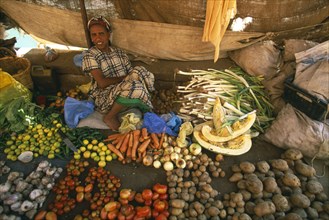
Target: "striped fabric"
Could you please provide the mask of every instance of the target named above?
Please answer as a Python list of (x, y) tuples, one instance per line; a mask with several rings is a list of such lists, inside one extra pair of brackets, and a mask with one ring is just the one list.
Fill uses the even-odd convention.
[(150, 92), (154, 91), (154, 75), (144, 67), (140, 66), (132, 67), (128, 57), (120, 48), (110, 47), (110, 52), (106, 53), (102, 52), (94, 46), (88, 50), (83, 52), (82, 69), (85, 73), (91, 76), (90, 71), (96, 69), (101, 69), (105, 77), (115, 77), (126, 76), (123, 81), (115, 85), (111, 85), (104, 89), (98, 88), (97, 83), (92, 77), (92, 84), (89, 93), (90, 97), (94, 100), (96, 109), (102, 113), (108, 112), (116, 99), (119, 97), (133, 99), (139, 99), (151, 109), (153, 108), (151, 101)]

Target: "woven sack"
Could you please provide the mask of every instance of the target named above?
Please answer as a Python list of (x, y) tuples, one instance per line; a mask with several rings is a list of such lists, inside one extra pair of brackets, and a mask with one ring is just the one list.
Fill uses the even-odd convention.
[[(7, 56), (0, 58), (0, 68), (4, 71), (8, 73), (13, 76), (14, 79), (18, 81), (26, 87), (31, 90), (33, 90), (33, 82), (31, 76), (31, 64), (29, 60), (25, 58), (19, 57), (17, 57), (14, 53), (10, 53), (11, 56)], [(5, 51), (3, 50), (10, 51), (6, 48), (0, 47), (0, 51)]]

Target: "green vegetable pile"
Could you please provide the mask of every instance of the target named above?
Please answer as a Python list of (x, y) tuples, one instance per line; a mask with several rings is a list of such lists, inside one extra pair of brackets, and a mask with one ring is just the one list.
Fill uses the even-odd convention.
[(25, 130), (28, 125), (29, 125), (35, 114), (35, 109), (40, 107), (33, 103), (27, 100), (23, 97), (18, 97), (9, 102), (2, 106), (0, 110), (0, 129), (4, 132), (8, 132), (12, 131), (15, 132), (19, 132)]
[(262, 78), (248, 75), (239, 68), (231, 68), (224, 71), (214, 70), (216, 69), (200, 70), (193, 70), (190, 72), (179, 71), (178, 74), (193, 76), (186, 86), (178, 86), (177, 92), (182, 94), (180, 101), (182, 105), (178, 115), (185, 120), (194, 122), (196, 124), (212, 119), (212, 113), (214, 104), (216, 97), (220, 98), (227, 115), (233, 120), (246, 114), (256, 110), (257, 119), (253, 126), (254, 129), (263, 133), (270, 125), (273, 119), (273, 106), (272, 106), (261, 82)]

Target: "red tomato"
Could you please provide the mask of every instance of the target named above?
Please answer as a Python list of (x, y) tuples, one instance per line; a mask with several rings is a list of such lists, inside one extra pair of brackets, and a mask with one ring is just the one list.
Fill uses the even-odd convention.
[(119, 203), (121, 203), (123, 205), (129, 204), (127, 203), (129, 202), (128, 199), (123, 199), (120, 197), (118, 199)]
[(156, 192), (153, 192), (152, 200), (155, 200), (159, 198), (160, 194)]
[(142, 192), (142, 198), (145, 200), (152, 200), (153, 193), (151, 189), (144, 189)]
[(152, 200), (145, 200), (144, 204), (147, 206), (151, 206), (152, 204)]
[(155, 216), (155, 220), (167, 220), (167, 217), (163, 214), (162, 213), (160, 214), (156, 217)]
[(159, 215), (159, 212), (157, 210), (153, 209), (152, 210), (152, 217), (155, 218)]
[(78, 192), (76, 196), (76, 201), (78, 202), (82, 202), (84, 199), (84, 192)]
[(147, 217), (151, 215), (151, 208), (148, 206), (145, 206), (141, 207), (136, 207), (136, 215), (139, 217)]
[(117, 218), (119, 212), (117, 211), (119, 210), (113, 210), (115, 211), (108, 212), (107, 217), (109, 220), (113, 220)]
[(121, 213), (125, 216), (127, 216), (131, 214), (133, 212), (134, 208), (132, 205), (128, 204), (121, 206), (120, 210), (120, 214)]
[(105, 208), (102, 208), (100, 214), (100, 218), (103, 220), (107, 219), (107, 212)]
[(131, 193), (131, 189), (123, 189), (121, 190), (120, 191), (120, 198), (124, 199), (128, 199)]
[(112, 201), (108, 203), (104, 206), (104, 207), (107, 212), (110, 212), (115, 210), (118, 209), (119, 206), (117, 201)]
[(134, 197), (135, 201), (137, 201), (139, 203), (144, 203), (145, 200), (143, 198), (141, 193), (136, 193), (135, 198)]
[(91, 192), (93, 188), (93, 184), (87, 184), (89, 185), (85, 186), (84, 191), (87, 193)]
[(157, 183), (153, 186), (153, 190), (158, 193), (160, 194), (164, 194), (167, 193), (168, 186), (163, 184)]
[(162, 200), (167, 200), (168, 198), (168, 194), (160, 194), (159, 199)]
[(159, 200), (154, 201), (153, 205), (154, 209), (158, 211), (158, 212), (162, 212), (167, 209), (167, 201), (165, 200), (161, 200), (157, 199)]

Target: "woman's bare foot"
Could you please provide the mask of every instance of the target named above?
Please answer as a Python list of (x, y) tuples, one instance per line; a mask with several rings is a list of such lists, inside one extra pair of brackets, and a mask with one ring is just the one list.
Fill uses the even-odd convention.
[(120, 123), (116, 117), (104, 117), (103, 121), (104, 121), (111, 130), (116, 131), (119, 129), (120, 125)]

